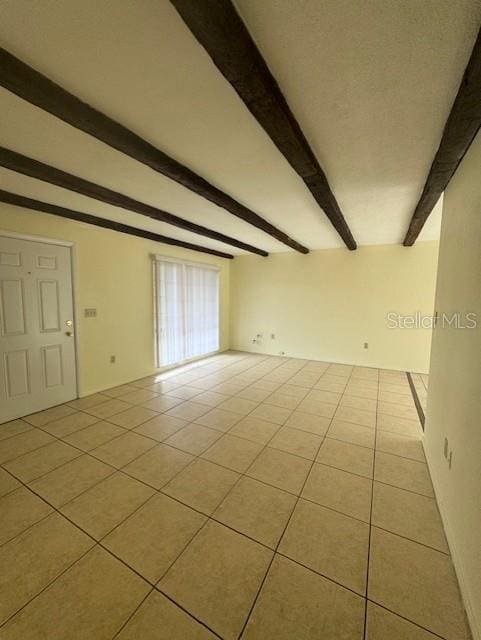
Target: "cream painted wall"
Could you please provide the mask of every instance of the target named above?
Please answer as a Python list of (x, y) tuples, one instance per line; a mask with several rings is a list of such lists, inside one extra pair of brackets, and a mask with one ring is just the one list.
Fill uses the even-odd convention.
[[(84, 395), (152, 374), (155, 370), (153, 336), (152, 269), (150, 254), (157, 253), (220, 266), (221, 298), (221, 350), (229, 347), (229, 279), (230, 261), (214, 256), (165, 245), (49, 215), (0, 204), (0, 230), (9, 231), (75, 242), (74, 264), (80, 372), (80, 394)], [(97, 307), (97, 318), (83, 318), (83, 308)], [(116, 354), (116, 364), (110, 364), (110, 354)]]
[[(466, 155), (445, 193), (439, 257), (439, 265), (435, 306), (439, 314), (477, 313), (478, 323), (477, 329), (458, 329), (437, 325), (433, 335), (432, 354), (424, 445), (435, 489), (475, 640), (481, 640), (481, 324), (481, 137), (480, 133)], [(445, 436), (452, 451), (452, 465), (451, 470), (443, 455)]]
[[(433, 311), (438, 242), (423, 242), (409, 248), (392, 245), (359, 248), (355, 253), (342, 249), (314, 251), (307, 255), (280, 252), (266, 259), (253, 256), (237, 257), (231, 267), (231, 346), (236, 349), (275, 354), (282, 352), (289, 356), (421, 372), (428, 372), (431, 336), (430, 329), (387, 329), (387, 312), (412, 314), (418, 311), (430, 315)], [(252, 338), (259, 333), (264, 336), (259, 344), (252, 344)], [(363, 346), (366, 341), (370, 345), (366, 351)], [(271, 332), (275, 334), (275, 341), (270, 338)]]

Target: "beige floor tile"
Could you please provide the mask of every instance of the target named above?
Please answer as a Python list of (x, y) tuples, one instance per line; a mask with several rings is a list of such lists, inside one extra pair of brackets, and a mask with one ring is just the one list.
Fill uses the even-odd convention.
[(269, 443), (269, 447), (281, 450), (310, 460), (314, 460), (322, 442), (322, 438), (314, 434), (297, 429), (293, 429), (286, 427), (281, 427)]
[(330, 375), (334, 375), (348, 377), (352, 374), (354, 367), (350, 365), (339, 364), (333, 363), (335, 364), (329, 364), (328, 368), (325, 372)]
[(130, 408), (132, 406), (118, 399), (112, 399), (84, 410), (87, 411), (86, 412), (99, 418), (100, 419), (104, 419), (109, 418), (114, 415)]
[(414, 402), (412, 395), (404, 394), (394, 393), (387, 391), (381, 390), (379, 394), (379, 400), (382, 402), (386, 402), (393, 403), (399, 405), (403, 405), (414, 408), (415, 407)]
[(375, 380), (377, 381), (379, 376), (379, 372), (376, 368), (360, 366), (355, 366), (352, 372), (352, 379), (359, 378), (357, 379)]
[(161, 380), (157, 382), (152, 383), (152, 378), (150, 381), (144, 382), (140, 385), (144, 388), (147, 388), (157, 393), (165, 394), (179, 386), (177, 383), (167, 380)]
[(205, 404), (197, 403), (189, 401), (185, 401), (169, 410), (167, 413), (168, 415), (189, 421), (195, 420), (209, 411), (209, 407)]
[(161, 490), (164, 493), (210, 516), (216, 508), (232, 488), (240, 476), (238, 473), (201, 459), (196, 459)]
[(308, 400), (336, 405), (340, 402), (342, 395), (341, 393), (329, 391), (318, 389), (313, 389), (306, 395), (305, 399)]
[(73, 499), (114, 472), (113, 468), (90, 456), (86, 455), (82, 455), (68, 463), (33, 481), (30, 485), (33, 491), (42, 497), (57, 508)]
[(337, 405), (324, 402), (322, 402), (315, 400), (305, 399), (298, 405), (297, 410), (302, 412), (309, 413), (331, 419), (334, 415)]
[(307, 389), (295, 385), (285, 384), (279, 387), (277, 391), (282, 394), (287, 395), (294, 397), (300, 401), (307, 395), (308, 391)]
[(339, 406), (335, 414), (335, 419), (349, 422), (363, 426), (372, 428), (376, 428), (376, 413), (373, 411), (368, 411), (360, 409), (356, 409), (349, 407)]
[(407, 538), (434, 548), (445, 553), (449, 553), (441, 519), (434, 499), (398, 488), (374, 482), (372, 524)]
[(133, 432), (153, 439), (160, 442), (163, 441), (184, 427), (187, 426), (188, 422), (168, 415), (158, 415), (135, 428)]
[(427, 465), (424, 463), (404, 458), (379, 451), (376, 454), (374, 476), (375, 480), (430, 497), (434, 497), (432, 485)]
[(294, 411), (286, 422), (284, 426), (312, 433), (318, 436), (323, 436), (328, 430), (330, 424), (330, 420), (331, 419), (300, 411)]
[(30, 430), (33, 428), (32, 425), (20, 419), (1, 424), (0, 425), (0, 441), (25, 432)]
[(279, 552), (362, 595), (365, 595), (368, 557), (369, 535), (369, 525), (331, 510), (301, 499), (295, 509), (279, 547)]
[(233, 640), (237, 638), (246, 619), (272, 557), (272, 553), (264, 547), (235, 532), (217, 523), (211, 521), (201, 531), (161, 581), (159, 585), (160, 589), (227, 640)]
[(271, 393), (280, 387), (282, 383), (281, 382), (265, 379), (260, 379), (255, 382), (253, 386), (258, 389), (271, 392)]
[(365, 476), (369, 478), (373, 478), (374, 454), (374, 450), (339, 440), (327, 438), (322, 445), (316, 458), (317, 462), (334, 467), (355, 474)]
[[(53, 513), (0, 548), (0, 591), (2, 595), (0, 602), (0, 624), (15, 613), (60, 574), (77, 560), (95, 544), (92, 540), (60, 515)], [(34, 628), (29, 632), (34, 634)]]
[(0, 468), (0, 497), (1, 497), (20, 487), (21, 485), (13, 476), (4, 470)]
[(425, 462), (425, 457), (421, 439), (408, 436), (403, 436), (399, 434), (378, 430), (376, 441), (376, 450), (377, 450), (422, 462)]
[(380, 379), (379, 387), (379, 391), (382, 392), (393, 393), (405, 395), (412, 397), (412, 393), (409, 385), (407, 382), (400, 384), (401, 383), (388, 382)]
[(372, 483), (370, 479), (356, 475), (331, 467), (315, 463), (310, 473), (302, 494), (302, 497), (345, 514), (369, 523), (371, 505)]
[(83, 451), (89, 451), (125, 433), (125, 429), (104, 421), (99, 421), (92, 425), (68, 435), (62, 439), (67, 443)]
[(0, 545), (13, 538), (35, 523), (41, 520), (52, 512), (52, 508), (26, 488), (21, 487), (0, 498)]
[(54, 438), (50, 435), (38, 429), (32, 429), (28, 431), (4, 440), (0, 441), (0, 464), (1, 464), (39, 448), (54, 441)]
[(183, 469), (194, 459), (189, 453), (161, 444), (150, 449), (123, 468), (123, 472), (157, 489), (161, 488)]
[(435, 633), (448, 640), (468, 640), (470, 637), (455, 575), (450, 557), (444, 554), (411, 541), (373, 527), (371, 537), (371, 547), (369, 577), (369, 598), (392, 611)]
[(24, 417), (23, 420), (37, 427), (41, 427), (48, 423), (60, 418), (65, 417), (75, 412), (74, 409), (66, 405), (59, 405), (43, 411)]
[(214, 408), (204, 415), (195, 420), (196, 423), (214, 429), (224, 432), (228, 431), (243, 418), (239, 413), (235, 413), (219, 408)]
[(362, 640), (364, 624), (364, 602), (362, 598), (282, 556), (276, 556), (243, 635), (243, 640), (322, 640)]
[(156, 398), (158, 395), (153, 391), (146, 389), (136, 389), (118, 397), (123, 401), (132, 404), (136, 405), (144, 403)]
[(137, 387), (132, 384), (132, 385), (125, 384), (102, 391), (102, 394), (114, 398), (116, 398), (130, 392), (136, 391)]
[(293, 495), (247, 477), (243, 477), (232, 490), (213, 514), (213, 518), (261, 543), (274, 549), (279, 541), (296, 502), (296, 497)]
[(311, 467), (311, 461), (298, 457), (276, 449), (266, 448), (258, 457), (247, 471), (247, 475), (253, 478), (287, 491), (298, 495), (300, 492)]
[(327, 437), (336, 440), (341, 440), (364, 447), (368, 447), (374, 450), (374, 445), (376, 438), (376, 432), (370, 427), (366, 427), (350, 422), (344, 422), (344, 420), (338, 420), (334, 419), (331, 424), (327, 433)]
[(346, 386), (345, 380), (341, 378), (332, 376), (326, 377), (323, 376), (315, 385), (314, 388), (317, 389), (328, 391), (336, 393), (343, 393)]
[(366, 640), (438, 640), (438, 636), (432, 634), (404, 619), (371, 602), (368, 602), (367, 617), (367, 625)]
[(159, 415), (154, 411), (141, 406), (133, 406), (126, 410), (116, 414), (108, 418), (108, 421), (127, 429), (133, 429), (143, 423)]
[(155, 440), (134, 433), (128, 432), (92, 450), (91, 455), (116, 468), (121, 468), (157, 444)]
[(207, 518), (163, 494), (156, 494), (139, 509), (116, 528), (103, 540), (103, 545), (145, 578), (152, 583), (158, 582), (205, 522)]
[(205, 391), (196, 396), (195, 401), (199, 403), (207, 405), (211, 407), (216, 407), (228, 398), (226, 395), (210, 391)]
[(64, 639), (73, 637), (77, 640), (110, 640), (129, 617), (147, 594), (149, 589), (148, 584), (108, 553), (97, 546), (89, 552), (13, 618), (3, 627), (3, 636), (11, 640)]
[(22, 482), (27, 483), (44, 474), (81, 455), (80, 451), (69, 445), (59, 441), (55, 441), (40, 448), (23, 455), (10, 462), (5, 463), (4, 467)]
[(221, 382), (221, 383), (211, 388), (211, 390), (220, 393), (224, 394), (228, 396), (234, 396), (242, 390), (248, 385), (229, 382)]
[(241, 473), (244, 473), (262, 449), (264, 445), (226, 434), (218, 440), (206, 451), (202, 455), (203, 458), (220, 465)]
[[(213, 640), (217, 638), (204, 627), (161, 594), (154, 590), (148, 597), (131, 619), (114, 640)], [(160, 619), (163, 624), (158, 624)]]
[(221, 432), (217, 430), (195, 424), (190, 424), (165, 440), (165, 443), (173, 447), (180, 449), (193, 455), (199, 455), (205, 451), (217, 440), (222, 436)]
[(251, 416), (247, 416), (239, 421), (234, 427), (230, 429), (229, 434), (244, 438), (263, 445), (267, 444), (272, 437), (279, 429), (279, 425), (257, 418)]
[(282, 407), (287, 409), (294, 410), (301, 401), (302, 399), (290, 394), (285, 394), (280, 391), (276, 391), (265, 400), (270, 404), (276, 406)]
[(407, 436), (419, 437), (422, 435), (422, 431), (420, 423), (418, 419), (414, 420), (378, 413), (377, 422), (377, 426), (379, 430), (395, 433)]
[(345, 394), (342, 398), (340, 402), (340, 406), (370, 411), (377, 411), (377, 400), (375, 399), (368, 398)]
[(243, 398), (249, 400), (259, 403), (265, 400), (271, 394), (270, 390), (263, 389), (256, 386), (252, 386), (244, 389), (237, 394), (239, 398)]
[[(166, 393), (166, 395), (175, 398), (179, 398), (183, 400), (189, 400), (200, 395), (201, 391), (198, 387), (191, 386), (185, 385), (184, 386), (180, 386)], [(195, 401), (197, 402), (197, 398)]]
[(91, 425), (99, 421), (98, 418), (87, 413), (83, 412), (77, 412), (70, 415), (51, 422), (42, 427), (43, 430), (58, 438), (62, 438)]
[(263, 420), (279, 425), (283, 425), (287, 420), (292, 412), (290, 409), (286, 409), (282, 407), (278, 407), (264, 402), (256, 407), (251, 413), (249, 417), (257, 418)]
[(349, 382), (345, 389), (345, 394), (351, 397), (355, 397), (365, 399), (377, 401), (378, 395), (378, 389), (377, 385), (367, 387), (363, 384)]
[(76, 399), (68, 402), (67, 404), (74, 409), (81, 411), (102, 403), (108, 400), (110, 398), (104, 394), (100, 393), (96, 393), (91, 395)]
[(88, 533), (97, 539), (101, 539), (147, 500), (153, 494), (154, 490), (120, 472), (117, 472), (103, 480), (65, 505), (61, 507), (61, 512)]
[(408, 406), (396, 404), (389, 402), (385, 402), (379, 401), (378, 406), (378, 411), (383, 414), (398, 417), (414, 420), (418, 419), (417, 411), (414, 406)]
[(225, 410), (234, 413), (244, 416), (252, 412), (258, 405), (258, 403), (254, 401), (234, 396), (226, 400), (219, 405), (219, 409)]
[(141, 404), (141, 406), (147, 409), (162, 413), (182, 403), (184, 401), (180, 398), (166, 395), (161, 395), (154, 398)]

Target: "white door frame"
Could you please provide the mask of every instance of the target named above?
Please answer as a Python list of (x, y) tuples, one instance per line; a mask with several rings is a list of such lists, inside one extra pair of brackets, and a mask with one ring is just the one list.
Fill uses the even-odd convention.
[(0, 236), (7, 237), (19, 240), (62, 246), (66, 247), (70, 249), (70, 261), (71, 267), (72, 289), (73, 315), (74, 341), (74, 351), (76, 379), (76, 389), (77, 397), (80, 397), (81, 388), (80, 381), (79, 344), (79, 330), (77, 300), (76, 249), (75, 243), (70, 241), (45, 237), (37, 235), (21, 233), (9, 230), (4, 230), (0, 228)]

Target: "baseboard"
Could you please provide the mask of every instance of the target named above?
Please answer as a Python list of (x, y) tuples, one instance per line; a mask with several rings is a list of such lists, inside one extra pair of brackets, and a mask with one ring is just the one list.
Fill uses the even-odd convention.
[(231, 347), (230, 350), (262, 356), (288, 358), (318, 362), (325, 362), (331, 364), (339, 364), (351, 366), (357, 366), (371, 368), (382, 369), (404, 373), (408, 370), (413, 373), (425, 375), (429, 374), (429, 371), (414, 371), (411, 367), (401, 368), (390, 366), (381, 366), (375, 363), (357, 362), (338, 360), (331, 357), (322, 358), (302, 356), (291, 353), (283, 355), (279, 353), (271, 353), (259, 351), (254, 351), (249, 349), (238, 347)]
[(224, 348), (201, 356), (197, 356), (181, 363), (160, 368), (153, 368), (150, 373), (123, 380), (123, 381), (113, 384), (108, 387), (103, 386), (101, 387), (90, 389), (79, 394), (79, 398), (85, 397), (96, 393), (100, 393), (105, 390), (111, 388), (132, 383), (140, 379), (155, 375), (165, 374), (178, 368), (187, 366), (190, 364), (194, 366), (196, 362), (232, 350), (229, 348)]
[(457, 547), (444, 503), (437, 489), (431, 469), (430, 456), (426, 448), (423, 439), (422, 443), (428, 466), (433, 484), (434, 491), (445, 532), (459, 586), (469, 625), (474, 640), (481, 640), (481, 619), (478, 619), (467, 585), (462, 561)]

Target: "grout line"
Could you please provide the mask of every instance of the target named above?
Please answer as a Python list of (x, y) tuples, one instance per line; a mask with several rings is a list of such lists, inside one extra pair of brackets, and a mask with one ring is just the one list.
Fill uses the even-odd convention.
[(373, 474), (371, 485), (371, 498), (369, 522), (369, 530), (367, 554), (366, 580), (365, 585), (365, 610), (363, 639), (366, 640), (367, 636), (368, 608), (369, 578), (370, 569), (371, 549), (372, 526), (372, 521), (374, 497), (374, 482), (376, 463), (377, 426), (379, 399), (379, 384), (378, 387), (376, 408), (376, 426), (374, 436)]

